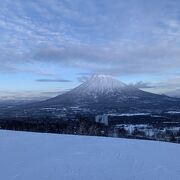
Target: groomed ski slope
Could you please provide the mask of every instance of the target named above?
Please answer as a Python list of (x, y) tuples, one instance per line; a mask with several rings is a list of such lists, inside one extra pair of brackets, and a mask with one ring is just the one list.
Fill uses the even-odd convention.
[(0, 179), (3, 180), (180, 180), (180, 145), (178, 144), (138, 140), (132, 140), (113, 138), (91, 137), (47, 134), (20, 132), (6, 131), (0, 130)]

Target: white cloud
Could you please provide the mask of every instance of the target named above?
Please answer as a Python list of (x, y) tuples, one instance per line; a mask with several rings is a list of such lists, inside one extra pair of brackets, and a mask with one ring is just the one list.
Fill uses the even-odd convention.
[(1, 2), (0, 15), (0, 31), (1, 35), (0, 46), (0, 72), (32, 72), (43, 75), (56, 73), (52, 68), (48, 68), (42, 64), (59, 66), (65, 69), (69, 67), (76, 69), (80, 72), (101, 73), (105, 73), (117, 75), (125, 75), (125, 76), (137, 74), (158, 75), (166, 74), (167, 76), (180, 69), (180, 50), (179, 46), (180, 42), (180, 26), (179, 11), (180, 5), (179, 1), (173, 1), (169, 0), (161, 1), (133, 1), (129, 0), (125, 1), (118, 1), (114, 0), (110, 1), (99, 0), (85, 1), (81, 0), (73, 1), (60, 1), (56, 0), (46, 1), (41, 0), (24, 2), (20, 0), (14, 1), (8, 0)]

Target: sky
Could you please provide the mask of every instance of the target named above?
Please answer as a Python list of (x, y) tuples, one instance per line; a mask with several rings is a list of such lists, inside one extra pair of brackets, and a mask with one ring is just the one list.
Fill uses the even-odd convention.
[(149, 1), (139, 0), (56, 0), (0, 0), (1, 5), (0, 8), (0, 98), (14, 97), (19, 98), (54, 95), (68, 90), (78, 85), (89, 76), (93, 74), (108, 74), (128, 84), (132, 84), (137, 87), (151, 92), (160, 93), (168, 92), (180, 89), (180, 0), (153, 0)]

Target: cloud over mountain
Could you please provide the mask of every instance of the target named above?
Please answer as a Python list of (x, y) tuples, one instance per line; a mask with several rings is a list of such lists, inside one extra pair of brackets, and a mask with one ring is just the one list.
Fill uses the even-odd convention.
[[(180, 20), (179, 16), (180, 2), (171, 0), (157, 1), (154, 0), (146, 2), (141, 0), (130, 0), (124, 1), (110, 0), (95, 0), (87, 1), (79, 0), (75, 1), (57, 0), (48, 1), (34, 0), (26, 2), (6, 0), (1, 2), (0, 15), (0, 31), (1, 35), (0, 46), (0, 76), (14, 73), (18, 76), (25, 77), (34, 81), (34, 79), (55, 82), (55, 77), (66, 77), (72, 73), (71, 79), (76, 80), (80, 73), (100, 73), (126, 77), (127, 79), (132, 78), (133, 82), (142, 81), (146, 82), (156, 77), (162, 81), (176, 77), (172, 73), (178, 73), (180, 68), (180, 50), (179, 46), (180, 42)], [(135, 79), (140, 76), (142, 79)], [(136, 84), (142, 86), (146, 84)]]
[[(67, 3), (64, 1), (60, 2), (55, 0), (51, 2), (41, 3), (41, 1), (31, 1), (26, 4), (17, 2), (14, 2), (13, 7), (10, 1), (3, 2), (0, 16), (1, 18), (0, 25), (2, 29), (1, 35), (5, 42), (0, 47), (0, 59), (1, 71), (13, 71), (18, 66), (17, 70), (21, 69), (19, 64), (30, 62), (32, 63), (43, 62), (59, 63), (59, 66), (63, 65), (75, 68), (85, 69), (89, 71), (114, 74), (161, 73), (180, 67), (180, 51), (177, 45), (180, 41), (179, 37), (180, 27), (178, 15), (170, 13), (177, 10), (180, 3), (171, 1), (157, 2), (152, 1), (147, 4), (143, 3), (136, 3), (131, 1), (123, 2), (112, 1), (111, 3), (107, 1), (99, 1), (99, 4), (95, 1), (87, 2), (80, 1)], [(30, 11), (24, 11), (24, 6)], [(83, 7), (86, 7), (86, 11), (83, 11)], [(165, 8), (169, 5), (172, 8)], [(5, 16), (8, 12), (9, 16)], [(101, 6), (103, 2), (104, 6)], [(13, 33), (13, 37), (10, 35)]]

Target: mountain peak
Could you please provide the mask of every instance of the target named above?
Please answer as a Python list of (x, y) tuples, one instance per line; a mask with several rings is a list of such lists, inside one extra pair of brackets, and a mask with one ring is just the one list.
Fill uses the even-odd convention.
[(73, 90), (83, 93), (90, 94), (107, 93), (113, 92), (121, 89), (125, 88), (127, 85), (115, 79), (111, 76), (107, 75), (97, 74), (98, 75), (94, 75), (85, 82)]
[(114, 78), (112, 76), (103, 74), (95, 74), (90, 77), (92, 78)]

